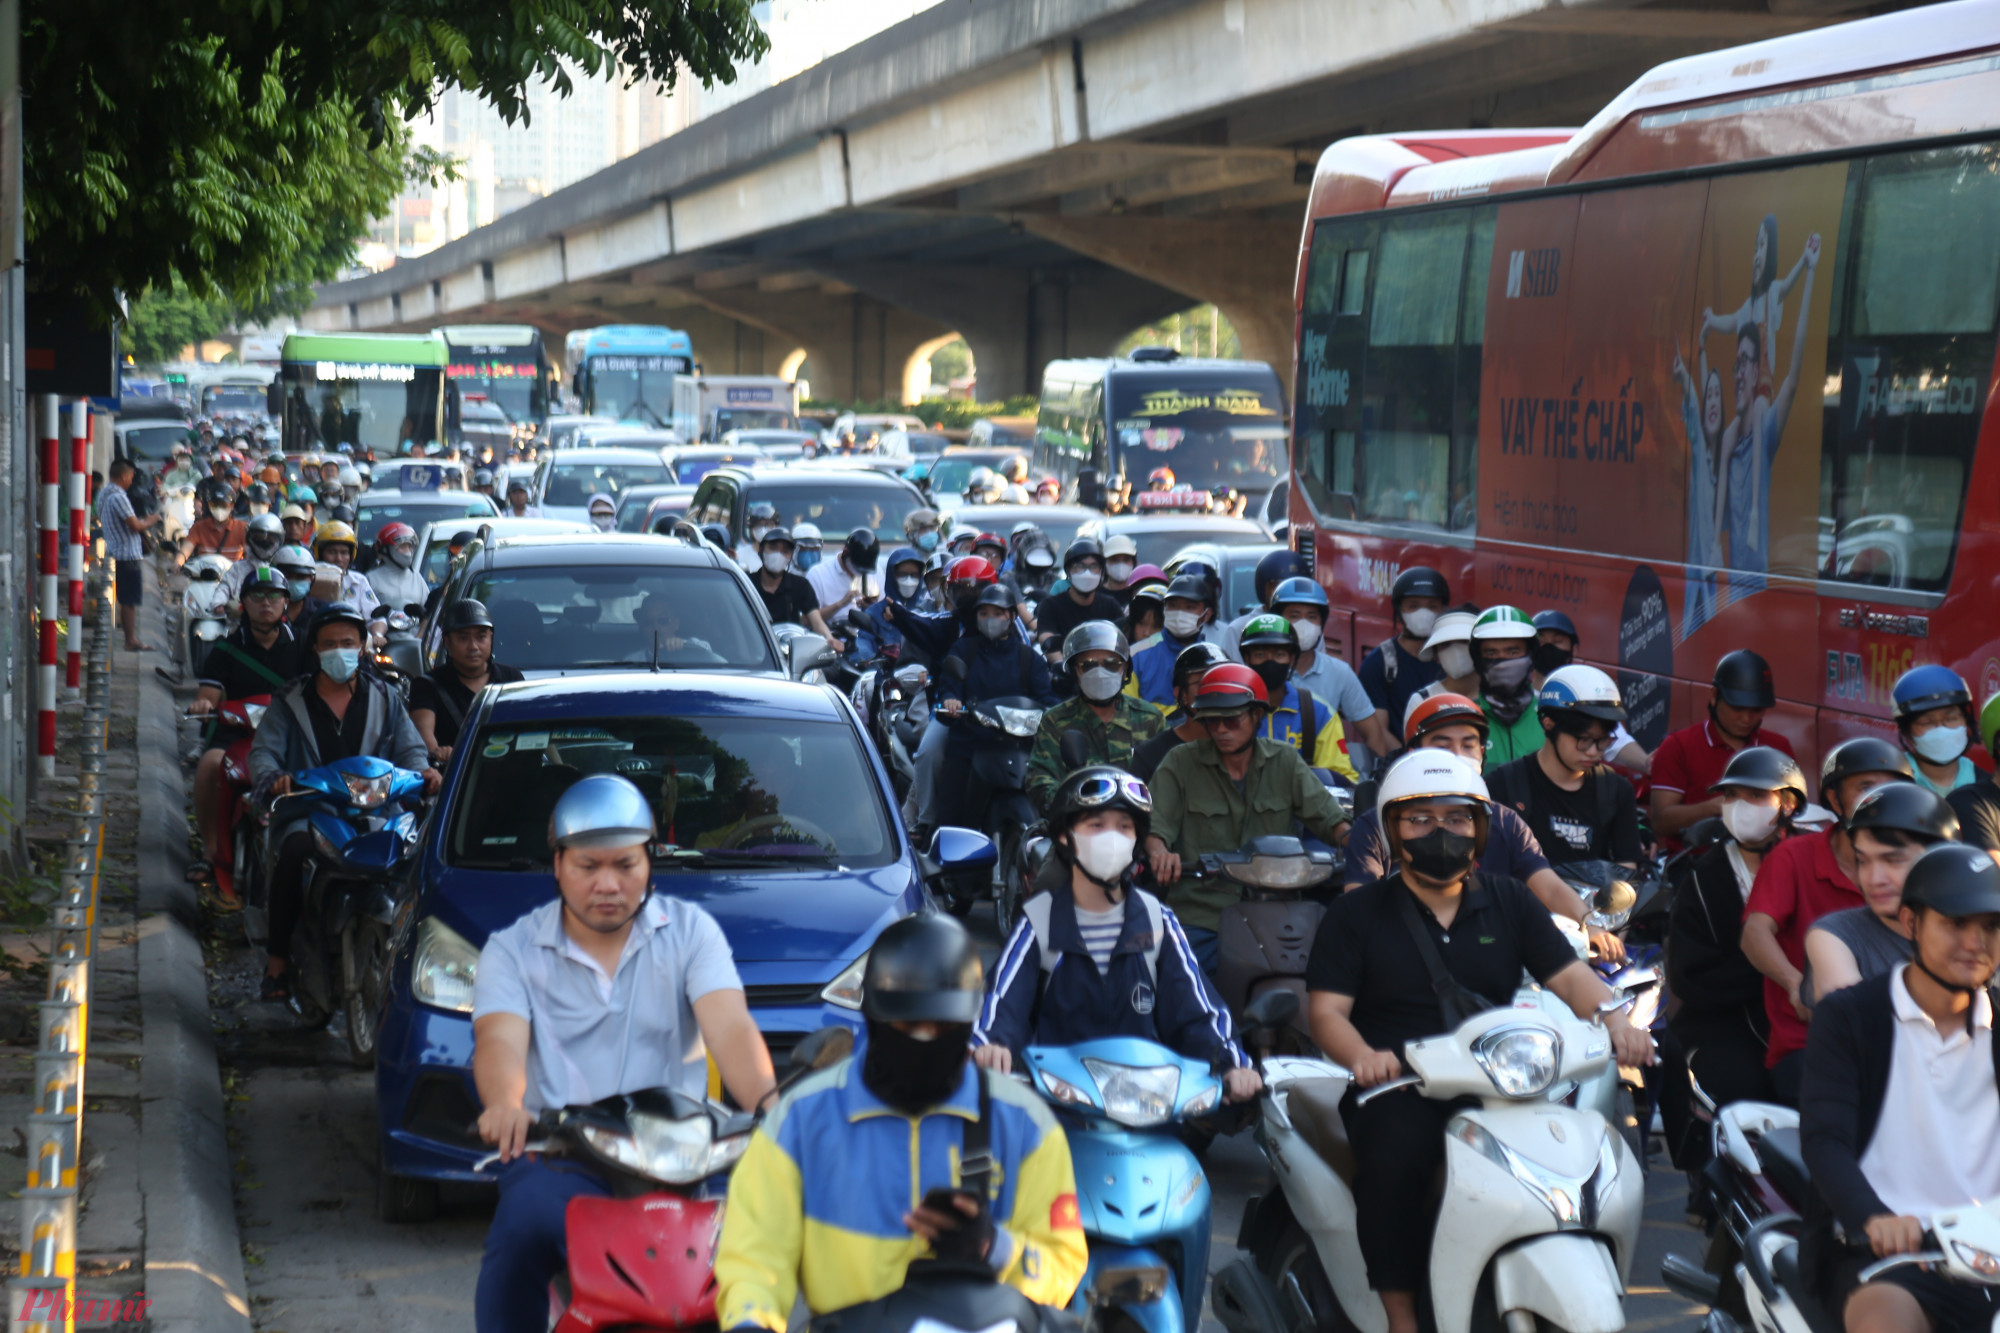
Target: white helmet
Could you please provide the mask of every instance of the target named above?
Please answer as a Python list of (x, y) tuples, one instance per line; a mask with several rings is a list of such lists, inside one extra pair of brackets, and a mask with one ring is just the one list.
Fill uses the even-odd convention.
[(808, 549), (820, 549), (823, 545), (822, 532), (818, 526), (809, 522), (794, 525), (791, 532), (797, 547)]
[(1626, 716), (1618, 689), (1610, 676), (1598, 668), (1580, 664), (1572, 664), (1557, 669), (1547, 677), (1537, 697), (1538, 709), (1547, 712), (1560, 711), (1578, 713), (1612, 723), (1625, 721)]
[(1434, 661), (1438, 649), (1446, 644), (1470, 641), (1477, 614), (1469, 611), (1448, 611), (1438, 615), (1433, 630), (1419, 653), (1420, 660), (1427, 662)]
[(1377, 795), (1376, 812), (1385, 834), (1390, 827), (1388, 813), (1390, 806), (1418, 799), (1459, 798), (1477, 801), (1482, 809), (1491, 798), (1482, 776), (1470, 761), (1451, 751), (1425, 748), (1408, 751), (1394, 763), (1382, 780)]

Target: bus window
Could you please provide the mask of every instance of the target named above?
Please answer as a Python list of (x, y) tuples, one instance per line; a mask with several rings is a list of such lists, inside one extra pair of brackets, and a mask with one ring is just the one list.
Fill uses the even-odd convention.
[(1362, 417), (1361, 386), (1366, 330), (1357, 316), (1365, 306), (1367, 255), (1378, 226), (1371, 220), (1327, 219), (1315, 224), (1311, 245), (1294, 388), (1294, 421), (1301, 487), (1316, 511), (1325, 519), (1350, 520), (1360, 517), (1354, 490), (1353, 442)]
[(1342, 253), (1339, 274), (1338, 314), (1343, 315), (1359, 315), (1365, 307), (1369, 253), (1366, 249), (1351, 249)]
[(1879, 587), (1942, 591), (1948, 580), (1966, 484), (1971, 471), (1988, 373), (1994, 361), (1996, 307), (2000, 307), (2000, 147), (1988, 144), (1888, 156), (1868, 161), (1860, 201), (1854, 274), (1839, 362), (1838, 394), (1827, 394), (1829, 464), (1822, 469), (1822, 573), (1827, 578)]

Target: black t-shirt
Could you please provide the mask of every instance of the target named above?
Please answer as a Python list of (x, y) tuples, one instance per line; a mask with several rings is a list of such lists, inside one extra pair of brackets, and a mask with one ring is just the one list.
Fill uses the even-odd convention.
[(1123, 618), (1123, 609), (1118, 600), (1099, 589), (1085, 605), (1078, 605), (1068, 592), (1044, 598), (1036, 611), (1037, 640), (1053, 633), (1058, 645), (1065, 636), (1078, 625), (1092, 621), (1116, 621)]
[[(303, 673), (308, 665), (302, 646), (294, 636), (291, 626), (281, 621), (275, 641), (269, 649), (262, 648), (241, 624), (212, 648), (205, 659), (200, 684), (220, 688), (224, 701), (271, 694), (283, 684)], [(277, 677), (276, 683), (245, 661), (245, 656)]]
[(1589, 770), (1581, 787), (1573, 792), (1562, 789), (1547, 774), (1535, 754), (1496, 767), (1486, 778), (1494, 799), (1515, 809), (1525, 821), (1551, 863), (1558, 866), (1581, 860), (1602, 860), (1636, 864), (1642, 856), (1635, 795), (1631, 784), (1602, 765)]
[[(475, 695), (448, 661), (443, 661), (430, 674), (412, 680), (407, 706), (410, 711), (427, 710), (435, 714), (433, 730), (439, 745), (449, 747), (456, 746), (463, 722), (469, 715)], [(489, 661), (487, 682), (491, 684), (503, 684), (523, 680), (523, 672), (495, 661)]]
[[(1306, 971), (1309, 990), (1340, 993), (1354, 998), (1350, 1021), (1373, 1049), (1400, 1052), (1404, 1042), (1448, 1031), (1421, 954), (1401, 914), (1396, 895), (1410, 894), (1398, 875), (1347, 891), (1330, 906), (1315, 939)], [(1462, 985), (1500, 1006), (1510, 1003), (1524, 968), (1541, 983), (1578, 959), (1546, 909), (1519, 880), (1475, 872), (1448, 931), (1419, 900), (1416, 905), (1447, 971)]]
[(305, 706), (313, 727), (315, 744), (321, 765), (361, 754), (361, 742), (365, 732), (368, 708), (372, 691), (365, 680), (359, 682), (343, 716), (337, 719), (314, 685), (308, 685), (304, 691)]
[(1180, 745), (1188, 743), (1170, 728), (1134, 748), (1129, 768), (1132, 773), (1142, 781), (1150, 783), (1159, 765), (1170, 752)]
[(789, 570), (781, 574), (776, 592), (766, 591), (762, 575), (753, 575), (752, 580), (773, 624), (792, 623), (806, 625), (806, 616), (819, 609), (819, 600), (810, 583), (805, 577)]
[(1960, 821), (1959, 841), (1986, 851), (2000, 851), (2000, 787), (1991, 775), (1983, 775), (1976, 782), (1956, 788), (1946, 795), (1945, 799)]

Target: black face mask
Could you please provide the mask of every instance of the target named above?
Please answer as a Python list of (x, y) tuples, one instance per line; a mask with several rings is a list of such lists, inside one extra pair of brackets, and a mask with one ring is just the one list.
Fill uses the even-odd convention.
[(861, 1075), (864, 1085), (890, 1107), (913, 1116), (937, 1107), (958, 1089), (969, 1054), (970, 1024), (941, 1025), (934, 1041), (919, 1041), (886, 1022), (869, 1021)]
[(1476, 841), (1473, 836), (1454, 833), (1441, 827), (1415, 839), (1404, 839), (1402, 845), (1404, 859), (1409, 868), (1428, 879), (1443, 881), (1455, 880), (1470, 870), (1474, 862)]
[(1291, 665), (1283, 662), (1266, 662), (1252, 666), (1252, 670), (1258, 675), (1265, 685), (1267, 696), (1274, 708), (1284, 699), (1287, 683), (1291, 674)]
[(1554, 643), (1537, 643), (1531, 651), (1531, 660), (1534, 670), (1544, 677), (1569, 664), (1574, 660), (1573, 650)]

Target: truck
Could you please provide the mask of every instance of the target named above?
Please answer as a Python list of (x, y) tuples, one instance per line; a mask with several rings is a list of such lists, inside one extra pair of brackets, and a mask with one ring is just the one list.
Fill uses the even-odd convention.
[(800, 400), (798, 384), (776, 376), (695, 374), (676, 376), (671, 427), (686, 441), (718, 441), (729, 431), (739, 429), (797, 429)]

